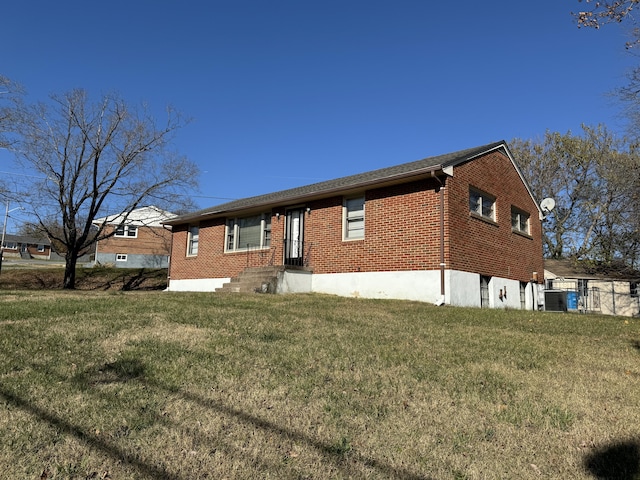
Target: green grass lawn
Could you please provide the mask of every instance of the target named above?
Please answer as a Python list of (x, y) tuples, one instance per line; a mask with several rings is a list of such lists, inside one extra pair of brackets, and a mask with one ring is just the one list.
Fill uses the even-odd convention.
[(15, 479), (200, 479), (262, 479), (391, 478), (414, 479), (640, 478), (640, 320), (611, 317), (438, 307), (416, 302), (367, 300), (314, 295), (225, 295), (149, 292), (63, 292), (3, 290), (0, 295), (0, 477)]

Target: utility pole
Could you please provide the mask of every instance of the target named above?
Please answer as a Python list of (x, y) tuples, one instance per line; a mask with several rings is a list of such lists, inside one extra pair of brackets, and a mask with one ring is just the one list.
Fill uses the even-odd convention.
[(3, 226), (1, 239), (0, 242), (0, 271), (1, 273), (3, 257), (4, 250), (4, 246), (6, 231), (6, 225), (8, 217), (9, 209), (9, 201), (7, 201), (5, 214)]
[(7, 199), (4, 219), (4, 221), (2, 230), (2, 234), (0, 242), (0, 273), (2, 269), (2, 264), (3, 258), (4, 248), (6, 232), (6, 228), (8, 217), (10, 212), (16, 210), (23, 208), (21, 207), (17, 207), (13, 209), (9, 210), (9, 202)]

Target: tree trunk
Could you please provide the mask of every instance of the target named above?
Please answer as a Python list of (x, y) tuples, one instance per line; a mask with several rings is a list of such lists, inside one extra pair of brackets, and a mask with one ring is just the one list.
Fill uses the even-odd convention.
[(65, 268), (63, 285), (63, 289), (71, 290), (75, 289), (76, 277), (76, 268), (78, 257), (77, 252), (68, 252), (65, 257)]

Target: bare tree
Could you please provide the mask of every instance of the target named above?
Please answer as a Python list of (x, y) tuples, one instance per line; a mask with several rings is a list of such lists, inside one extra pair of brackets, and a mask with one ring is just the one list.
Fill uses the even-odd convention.
[[(20, 99), (22, 92), (22, 88), (7, 77), (0, 73), (0, 149), (5, 149), (9, 147), (10, 137), (9, 131), (10, 131), (15, 119), (16, 106)], [(0, 177), (0, 200), (4, 201), (8, 198), (9, 188), (6, 181)]]
[(578, 26), (598, 29), (603, 25), (610, 23), (620, 23), (625, 20), (629, 20), (635, 24), (635, 21), (630, 13), (640, 2), (637, 0), (579, 0), (577, 1), (586, 5), (587, 9), (573, 14), (578, 22)]
[(583, 136), (547, 132), (543, 140), (537, 141), (514, 139), (510, 145), (515, 157), (538, 198), (553, 197), (556, 201), (556, 208), (544, 223), (545, 229), (544, 247), (546, 256), (553, 258), (573, 257), (586, 258), (609, 265), (618, 262), (632, 266), (640, 259), (640, 235), (638, 222), (640, 157), (635, 146), (614, 135), (603, 126), (592, 128), (584, 126)]
[(41, 177), (30, 181), (24, 196), (37, 220), (40, 229), (62, 250), (65, 257), (64, 289), (75, 289), (75, 271), (79, 255), (93, 243), (112, 234), (104, 231), (104, 225), (95, 226), (92, 222), (102, 214), (120, 213), (124, 222), (132, 210), (144, 205), (153, 204), (161, 208), (173, 208), (185, 200), (197, 185), (198, 170), (194, 163), (172, 151), (170, 145), (176, 131), (186, 124), (181, 116), (169, 108), (166, 119), (160, 127), (145, 108), (133, 109), (115, 94), (103, 95), (98, 102), (91, 102), (85, 90), (74, 90), (65, 94), (51, 96), (51, 102), (17, 106), (12, 124), (12, 148), (26, 170), (38, 173)]
[(0, 148), (8, 148), (10, 140), (8, 133), (10, 131), (15, 119), (16, 109), (16, 105), (20, 100), (23, 91), (20, 85), (17, 84), (4, 75), (0, 74)]

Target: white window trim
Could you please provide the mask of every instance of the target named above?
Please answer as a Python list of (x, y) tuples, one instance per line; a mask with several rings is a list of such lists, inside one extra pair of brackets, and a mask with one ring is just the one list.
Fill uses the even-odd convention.
[[(356, 196), (345, 197), (343, 200), (343, 212), (342, 231), (342, 235), (343, 241), (356, 241), (365, 239), (366, 211), (366, 199), (364, 193)], [(348, 216), (349, 214), (347, 205), (349, 200), (354, 200), (357, 199), (362, 199), (362, 222), (363, 226), (362, 230), (362, 234), (357, 236), (353, 236), (349, 235), (349, 221)]]
[(41, 244), (38, 244), (37, 246), (37, 250), (40, 254), (41, 253), (45, 252), (45, 245)]
[[(186, 257), (197, 257), (199, 250), (199, 245), (200, 229), (199, 225), (190, 225), (188, 228), (187, 242), (186, 251)], [(196, 242), (197, 246), (195, 253), (193, 253), (193, 234), (192, 230), (195, 228), (199, 229), (198, 230), (197, 238)]]
[[(137, 238), (138, 236), (138, 232), (139, 228), (135, 225), (121, 225), (115, 227), (116, 232), (113, 236), (120, 238)], [(123, 234), (118, 234), (118, 229), (120, 226), (124, 226), (124, 230)], [(129, 228), (134, 228), (135, 230), (135, 235), (129, 235)]]
[[(478, 218), (493, 222), (497, 222), (497, 204), (496, 197), (474, 187), (470, 186), (469, 191), (469, 208), (470, 214)], [(480, 212), (471, 208), (471, 194), (475, 194), (479, 199), (480, 208)], [(491, 201), (491, 215), (484, 215), (484, 201)]]
[[(252, 217), (257, 215), (252, 215), (240, 217), (227, 218), (225, 227), (224, 246), (224, 253), (246, 252), (248, 250), (267, 250), (271, 248), (271, 244), (272, 218), (272, 213), (261, 213), (260, 230), (260, 245), (258, 246), (247, 248), (238, 245), (239, 231), (239, 220), (246, 218)], [(231, 236), (233, 245), (229, 249), (229, 239)], [(232, 227), (234, 231), (230, 231)]]
[[(530, 215), (526, 212), (512, 205), (511, 210), (511, 226), (513, 232), (525, 235), (530, 236)], [(522, 216), (526, 217), (526, 227), (524, 230), (520, 228)], [(513, 218), (515, 214), (517, 217), (517, 226), (513, 226)]]
[(116, 262), (126, 262), (128, 258), (128, 255), (126, 254), (116, 254)]

